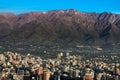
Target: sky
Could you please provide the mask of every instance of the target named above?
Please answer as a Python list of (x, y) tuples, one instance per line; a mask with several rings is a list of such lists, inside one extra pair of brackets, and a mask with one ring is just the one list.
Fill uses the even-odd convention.
[(120, 14), (120, 0), (0, 0), (0, 13), (8, 12), (17, 14), (29, 12), (39, 12), (43, 11), (58, 10), (73, 9), (84, 12), (95, 12), (99, 13), (104, 12), (110, 12)]

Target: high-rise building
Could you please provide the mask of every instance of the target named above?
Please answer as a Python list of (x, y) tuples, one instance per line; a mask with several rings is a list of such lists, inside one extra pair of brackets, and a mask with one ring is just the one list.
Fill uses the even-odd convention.
[(101, 80), (102, 74), (103, 73), (99, 73), (97, 76), (97, 80)]
[(5, 60), (5, 56), (2, 54), (0, 54), (0, 62), (3, 62), (4, 64)]
[(58, 72), (54, 72), (54, 79), (57, 80), (62, 80), (60, 78), (61, 74), (60, 76), (60, 71), (56, 71)]
[(63, 54), (63, 53), (61, 52), (60, 54), (62, 58)]
[(43, 69), (41, 68), (40, 67), (37, 71), (38, 76), (38, 80), (43, 80)]
[(57, 59), (61, 59), (61, 54), (57, 54)]
[(87, 68), (86, 67), (84, 78), (83, 76), (83, 80), (94, 80), (94, 73), (91, 69)]
[(48, 71), (44, 71), (43, 74), (43, 80), (50, 80), (50, 75), (52, 74)]
[(119, 68), (115, 68), (115, 75), (119, 75), (120, 73), (120, 72)]
[(116, 62), (114, 71), (115, 75), (114, 80), (120, 80), (118, 76), (120, 73), (120, 71), (118, 67), (119, 67), (119, 64), (117, 63)]
[(114, 80), (120, 80), (119, 77), (120, 76), (116, 76), (115, 75)]
[(29, 71), (25, 71), (25, 76), (24, 74), (23, 80), (31, 80), (30, 77), (30, 72)]
[(75, 78), (80, 76), (79, 73), (81, 72), (78, 70), (74, 70), (73, 73), (73, 75)]
[(66, 53), (66, 57), (67, 57), (71, 54), (68, 53)]
[(85, 74), (83, 80), (94, 80), (94, 75), (90, 74)]

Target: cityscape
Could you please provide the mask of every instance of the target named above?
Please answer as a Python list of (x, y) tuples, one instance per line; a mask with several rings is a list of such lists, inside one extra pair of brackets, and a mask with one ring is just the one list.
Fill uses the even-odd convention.
[[(36, 56), (29, 53), (24, 55), (21, 54), (16, 52), (14, 52), (8, 51), (1, 54), (0, 55), (0, 80), (120, 80), (120, 56), (115, 54), (111, 55), (113, 54), (106, 55), (108, 54), (99, 54), (95, 55), (91, 54), (77, 54), (75, 55), (71, 53), (73, 52), (61, 52), (57, 54), (53, 55), (56, 57), (48, 58), (50, 57), (44, 58), (46, 57), (42, 58), (42, 54), (41, 56)], [(46, 53), (47, 55), (47, 50), (44, 54)]]
[(120, 0), (75, 0), (19, 0), (1, 0), (0, 3), (0, 80), (120, 80)]

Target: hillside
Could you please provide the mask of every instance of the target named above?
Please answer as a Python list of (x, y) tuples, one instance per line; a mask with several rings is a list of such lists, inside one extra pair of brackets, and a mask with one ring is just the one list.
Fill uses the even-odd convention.
[(119, 43), (120, 41), (120, 36), (119, 38), (120, 32), (120, 15), (106, 12), (102, 13), (89, 13), (81, 12), (71, 9), (69, 10), (56, 10), (45, 12), (33, 12), (16, 15), (11, 13), (4, 13), (0, 14), (0, 36), (1, 44), (3, 41), (8, 42), (25, 42), (36, 43), (40, 43), (44, 45), (49, 44), (80, 44), (97, 45), (108, 44)]

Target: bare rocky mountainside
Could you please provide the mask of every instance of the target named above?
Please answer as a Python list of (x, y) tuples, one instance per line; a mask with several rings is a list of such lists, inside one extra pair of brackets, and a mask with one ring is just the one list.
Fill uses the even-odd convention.
[(119, 43), (120, 41), (120, 15), (118, 14), (114, 14), (106, 12), (102, 13), (89, 13), (81, 12), (71, 9), (69, 10), (56, 10), (45, 12), (33, 12), (16, 15), (11, 13), (4, 13), (0, 14), (0, 41), (3, 42), (26, 42), (36, 43), (49, 44), (88, 44), (95, 45), (108, 44)]

